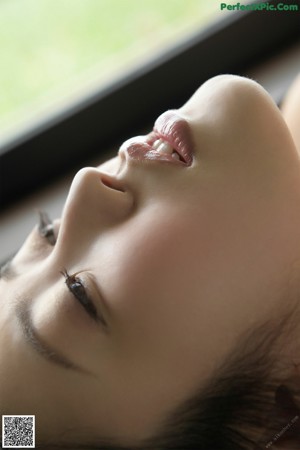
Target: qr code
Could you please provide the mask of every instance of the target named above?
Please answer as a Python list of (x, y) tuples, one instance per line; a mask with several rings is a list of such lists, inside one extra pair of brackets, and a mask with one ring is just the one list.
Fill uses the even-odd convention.
[(2, 448), (35, 448), (35, 416), (33, 415), (25, 416), (27, 415), (2, 415)]

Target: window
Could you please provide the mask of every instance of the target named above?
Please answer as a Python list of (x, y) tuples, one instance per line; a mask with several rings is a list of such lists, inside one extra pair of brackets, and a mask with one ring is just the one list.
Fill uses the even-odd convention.
[(192, 33), (220, 11), (218, 0), (28, 0), (3, 0), (0, 4), (1, 65), (0, 78), (1, 93), (0, 112), (0, 141), (4, 141), (17, 132), (17, 127), (25, 128), (46, 117), (75, 99), (81, 97), (101, 84), (105, 85), (132, 68), (142, 66), (147, 60), (187, 34)]

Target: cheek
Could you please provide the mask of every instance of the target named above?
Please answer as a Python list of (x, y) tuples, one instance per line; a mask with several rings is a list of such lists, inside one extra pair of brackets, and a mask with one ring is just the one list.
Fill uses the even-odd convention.
[[(194, 222), (173, 217), (173, 220), (146, 220), (150, 227), (136, 226), (125, 236), (120, 232), (119, 239), (115, 239), (115, 251), (110, 251), (103, 262), (105, 273), (102, 273), (103, 284), (106, 288), (105, 294), (111, 306), (112, 313), (113, 344), (119, 365), (131, 371), (137, 364), (140, 370), (145, 370), (145, 379), (149, 379), (150, 375), (154, 369), (153, 377), (162, 379), (171, 373), (176, 374), (184, 380), (198, 373), (209, 373), (214, 356), (225, 350), (226, 343), (219, 343), (218, 334), (222, 335), (223, 331), (220, 318), (224, 319), (224, 310), (217, 301), (213, 303), (211, 288), (215, 280), (215, 271), (206, 264), (213, 242), (207, 235), (202, 239), (199, 227), (193, 226)], [(216, 329), (212, 336), (212, 323)], [(180, 372), (184, 369), (185, 375)]]
[(172, 333), (178, 334), (177, 326), (184, 327), (201, 307), (199, 303), (199, 294), (204, 286), (212, 280), (213, 272), (207, 261), (213, 259), (210, 255), (213, 251), (213, 240), (205, 230), (212, 230), (204, 222), (201, 217), (177, 213), (164, 209), (162, 213), (150, 210), (132, 224), (128, 223), (127, 228), (123, 228), (109, 236), (103, 241), (101, 249), (101, 270), (99, 265), (99, 280), (104, 294), (111, 306), (118, 329), (128, 334), (129, 330), (136, 335), (137, 331), (143, 335), (147, 332), (153, 339), (153, 331), (157, 332), (168, 329)]
[[(107, 239), (101, 251), (104, 256), (102, 277), (106, 276), (109, 283), (109, 278), (114, 281), (110, 287), (113, 292), (112, 301), (117, 302), (118, 297), (126, 298), (126, 305), (138, 294), (156, 293), (160, 288), (167, 288), (175, 276), (179, 282), (177, 275), (181, 274), (185, 277), (190, 265), (189, 261), (193, 260), (195, 255), (191, 252), (193, 237), (187, 234), (188, 222), (181, 224), (173, 218), (167, 215), (160, 217), (149, 214), (149, 218), (144, 217), (143, 220), (135, 220), (134, 224), (128, 223), (128, 226), (123, 228)], [(185, 234), (184, 238), (180, 237)]]
[[(113, 230), (110, 235), (106, 235), (96, 248), (93, 258), (101, 258), (98, 264), (99, 280), (103, 293), (111, 306), (114, 317), (121, 326), (131, 323), (130, 327), (149, 326), (149, 334), (154, 323), (156, 330), (159, 324), (169, 323), (172, 316), (175, 324), (191, 321), (196, 313), (205, 312), (204, 308), (217, 309), (221, 293), (223, 297), (229, 294), (232, 288), (231, 280), (236, 280), (235, 273), (239, 272), (247, 253), (243, 244), (239, 223), (234, 221), (232, 216), (217, 209), (193, 211), (149, 208), (149, 210), (134, 219), (134, 223), (130, 221), (118, 230)], [(220, 226), (220, 217), (222, 217), (222, 226)]]

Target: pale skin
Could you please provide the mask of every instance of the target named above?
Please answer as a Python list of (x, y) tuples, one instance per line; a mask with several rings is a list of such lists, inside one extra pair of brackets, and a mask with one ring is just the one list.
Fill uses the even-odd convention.
[[(0, 281), (1, 314), (0, 321), (0, 402), (2, 414), (36, 414), (38, 439), (56, 436), (67, 429), (85, 443), (85, 437), (109, 436), (123, 443), (132, 443), (155, 432), (169, 412), (201, 386), (230, 352), (241, 334), (265, 318), (278, 315), (283, 301), (280, 293), (290, 278), (290, 268), (300, 257), (300, 138), (298, 128), (300, 117), (300, 83), (293, 89), (298, 101), (286, 101), (282, 114), (266, 92), (256, 82), (239, 77), (227, 75), (213, 78), (204, 84), (178, 112), (189, 124), (195, 147), (195, 159), (191, 167), (178, 167), (162, 163), (142, 165), (128, 162), (118, 156), (96, 168), (84, 168), (75, 176), (60, 220), (55, 223), (60, 232), (54, 248), (34, 229), (13, 261), (14, 277)], [(65, 267), (70, 274), (80, 271), (88, 286), (96, 306), (101, 310), (108, 324), (107, 330), (92, 321), (72, 297), (60, 272)], [(25, 340), (16, 312), (21, 303), (27, 311), (39, 339), (76, 366), (75, 371), (48, 361)], [(118, 190), (102, 183), (100, 175), (118, 179)], [(96, 284), (101, 291), (105, 305), (97, 293)]]

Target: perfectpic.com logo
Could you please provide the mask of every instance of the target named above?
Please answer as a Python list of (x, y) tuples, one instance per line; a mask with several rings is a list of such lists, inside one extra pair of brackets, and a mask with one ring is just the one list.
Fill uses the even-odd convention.
[(232, 11), (236, 10), (247, 11), (251, 10), (252, 11), (288, 11), (298, 11), (299, 9), (299, 5), (295, 4), (289, 4), (279, 3), (275, 5), (268, 2), (260, 2), (248, 4), (242, 4), (239, 2), (234, 4), (232, 3), (220, 3), (220, 9), (223, 10), (228, 10)]

